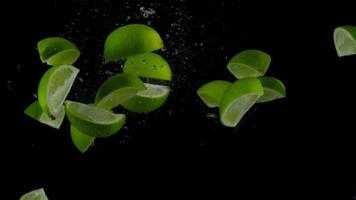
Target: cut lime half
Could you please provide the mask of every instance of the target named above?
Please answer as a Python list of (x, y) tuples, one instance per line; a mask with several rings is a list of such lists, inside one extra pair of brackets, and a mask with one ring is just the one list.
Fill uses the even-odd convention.
[(47, 115), (47, 114), (43, 112), (40, 106), (38, 101), (36, 101), (31, 104), (25, 109), (24, 113), (34, 119), (42, 123), (57, 129), (59, 129), (63, 121), (65, 114), (64, 108), (62, 105), (62, 107), (56, 118), (52, 118)]
[(271, 57), (266, 53), (262, 51), (258, 50), (252, 50), (246, 50), (239, 53), (232, 58), (229, 62), (227, 66), (228, 69), (237, 79), (250, 78), (262, 76), (265, 74), (269, 67), (271, 61)]
[(258, 99), (257, 103), (260, 103), (272, 101), (277, 99), (284, 98), (286, 95), (286, 88), (283, 83), (283, 82), (275, 78), (265, 76), (267, 77), (261, 77), (259, 78), (264, 89), (264, 94)]
[(219, 112), (220, 112), (220, 119), (223, 125), (229, 127), (234, 127), (238, 124), (240, 120), (244, 115), (254, 104), (259, 98), (259, 97), (263, 95), (263, 88), (259, 79), (255, 78), (247, 78), (245, 79), (241, 79), (234, 82), (225, 93), (221, 101)]
[(44, 74), (40, 81), (38, 91), (38, 100), (40, 105), (42, 109), (46, 114), (50, 116), (57, 117), (63, 106), (63, 103), (69, 92), (78, 73), (79, 73), (79, 69), (75, 68), (74, 66), (68, 65), (62, 65), (60, 66), (52, 67)]
[(34, 190), (23, 195), (20, 199), (21, 200), (48, 200), (48, 199), (43, 188), (39, 188), (41, 189)]
[(337, 27), (334, 31), (334, 36), (333, 34), (334, 40), (334, 42), (337, 53), (339, 57), (352, 55), (356, 54), (356, 28), (355, 26), (351, 26), (347, 25), (345, 26)]
[(151, 84), (145, 83), (146, 90), (139, 91), (135, 96), (122, 104), (123, 107), (128, 110), (133, 112), (140, 113), (147, 113), (153, 111), (157, 109), (163, 105), (167, 99), (169, 95), (170, 89), (168, 86)]
[(222, 98), (227, 89), (231, 86), (231, 82), (226, 81), (222, 80), (216, 80), (207, 83), (200, 87), (197, 91), (198, 96), (199, 96), (206, 105), (211, 108), (218, 107), (220, 104)]
[(84, 134), (94, 137), (107, 137), (112, 135), (119, 131), (125, 122), (126, 118), (124, 114), (115, 114), (108, 110), (90, 105), (85, 104), (67, 100), (65, 104), (66, 112), (69, 120), (75, 128)]

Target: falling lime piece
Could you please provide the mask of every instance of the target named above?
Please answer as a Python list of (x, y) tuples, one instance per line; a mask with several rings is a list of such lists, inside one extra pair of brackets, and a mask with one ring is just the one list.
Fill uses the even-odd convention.
[(145, 85), (147, 89), (145, 90), (140, 91), (132, 98), (122, 104), (123, 107), (128, 110), (133, 112), (140, 113), (147, 113), (153, 111), (157, 109), (163, 105), (167, 99), (169, 95), (170, 89), (168, 86), (158, 85), (145, 83)]
[(164, 58), (163, 59), (160, 55), (153, 53), (144, 53), (146, 54), (142, 54), (134, 56), (128, 57), (125, 63), (123, 71), (126, 72), (134, 73), (141, 77), (157, 79), (171, 81), (172, 79), (172, 74), (171, 69), (169, 65)]
[(161, 38), (157, 32), (152, 28), (146, 25), (140, 24), (131, 24), (124, 26), (118, 28), (109, 34), (105, 42), (104, 49), (104, 54), (105, 62), (107, 63), (112, 61), (116, 61), (127, 57), (150, 52), (163, 48), (163, 42)]
[(231, 85), (231, 82), (226, 81), (222, 80), (216, 80), (207, 83), (200, 87), (197, 91), (198, 96), (199, 96), (206, 105), (211, 108), (218, 107), (225, 92)]
[(78, 150), (82, 153), (86, 152), (88, 149), (93, 143), (95, 139), (95, 137), (89, 136), (81, 132), (76, 128), (72, 125), (70, 129), (71, 138), (73, 143)]
[(286, 89), (283, 83), (279, 80), (275, 78), (265, 76), (267, 77), (261, 77), (259, 78), (264, 89), (264, 93), (257, 101), (257, 103), (261, 103), (271, 101), (278, 99), (283, 98), (286, 96)]
[(126, 118), (124, 114), (115, 114), (108, 110), (90, 105), (85, 104), (67, 100), (65, 103), (66, 113), (70, 122), (71, 122), (74, 127), (84, 134), (94, 137), (107, 137), (112, 135), (119, 131), (125, 122)]
[(69, 92), (78, 73), (79, 73), (79, 69), (78, 69), (73, 66), (69, 65), (62, 65), (60, 66), (52, 67), (44, 74), (40, 81), (38, 91), (38, 100), (41, 107), (44, 112), (48, 115), (52, 117), (57, 117), (62, 109), (63, 103)]
[(234, 82), (225, 93), (221, 101), (219, 110), (220, 114), (220, 119), (223, 125), (229, 127), (234, 127), (238, 124), (240, 120), (244, 115), (254, 104), (263, 94), (263, 88), (259, 79), (255, 78), (247, 78), (245, 79), (241, 79)]
[(59, 129), (63, 121), (65, 114), (64, 108), (62, 105), (62, 108), (56, 118), (52, 118), (47, 115), (47, 114), (43, 112), (40, 106), (38, 101), (36, 101), (31, 104), (25, 109), (24, 113), (34, 119), (42, 123), (57, 129)]
[(250, 78), (262, 76), (265, 74), (269, 66), (271, 61), (271, 57), (266, 53), (262, 51), (258, 50), (246, 50), (239, 53), (232, 58), (229, 62), (227, 66), (228, 69), (237, 79)]
[(45, 193), (43, 188), (35, 190), (34, 190), (23, 195), (20, 199), (21, 200), (48, 200), (48, 199)]
[(345, 26), (337, 27), (334, 31), (334, 36), (333, 34), (334, 40), (334, 42), (337, 53), (339, 57), (352, 55), (356, 54), (356, 28), (355, 26), (351, 26), (347, 25)]
[(78, 49), (73, 43), (66, 39), (58, 37), (51, 37), (42, 40), (38, 42), (37, 46), (41, 61), (50, 65), (56, 66), (59, 65), (70, 65), (76, 62), (80, 55), (80, 51)]
[(130, 73), (121, 73), (115, 75), (111, 77), (102, 84), (98, 91), (96, 95), (95, 101), (97, 106), (107, 109), (111, 109), (121, 104), (134, 96), (138, 92), (142, 90), (146, 89), (141, 79), (137, 75)]

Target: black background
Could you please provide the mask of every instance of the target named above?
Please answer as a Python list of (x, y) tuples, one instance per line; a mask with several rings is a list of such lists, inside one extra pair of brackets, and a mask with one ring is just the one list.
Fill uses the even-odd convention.
[[(308, 198), (321, 199), (325, 196), (334, 199), (352, 199), (355, 192), (355, 182), (344, 181), (353, 177), (353, 173), (349, 172), (356, 148), (352, 144), (354, 103), (352, 98), (356, 57), (338, 58), (333, 43), (332, 34), (335, 27), (347, 24), (356, 25), (354, 6), (346, 1), (338, 1), (313, 5), (307, 1), (267, 2), (236, 0), (230, 1), (207, 0), (203, 1), (176, 0), (172, 1), (117, 1), (50, 0), (46, 1), (15, 1), (4, 3), (2, 9), (3, 37), (1, 87), (5, 94), (2, 98), (1, 164), (2, 170), (0, 174), (1, 195), (9, 197), (3, 199), (16, 199), (26, 192), (39, 187), (44, 187), (50, 199), (118, 199), (123, 194), (171, 198), (180, 195), (187, 197), (191, 191), (200, 196), (216, 192), (221, 195), (232, 194), (235, 198), (248, 195), (247, 199), (262, 198)], [(96, 90), (105, 79), (119, 70), (120, 64), (102, 65), (102, 50), (105, 37), (115, 28), (129, 23), (140, 23), (149, 24), (161, 34), (166, 46), (165, 51), (158, 52), (169, 61), (173, 71), (172, 94), (164, 106), (157, 111), (144, 115), (128, 114), (127, 126), (116, 135), (109, 138), (97, 140), (94, 147), (84, 154), (80, 154), (71, 143), (69, 135), (69, 122), (65, 122), (60, 130), (49, 128), (32, 120), (23, 114), (24, 108), (34, 100), (39, 80), (48, 67), (39, 61), (35, 45), (40, 39), (51, 36), (61, 36), (72, 40), (80, 49), (82, 54), (76, 66), (81, 69), (80, 78), (75, 83), (69, 99), (87, 103), (91, 102)], [(207, 109), (195, 94), (196, 89), (206, 82), (217, 79), (235, 80), (226, 68), (227, 60), (240, 51), (252, 48), (260, 49), (272, 55), (272, 63), (267, 74), (281, 79), (287, 87), (287, 98), (273, 102), (255, 105), (236, 128), (224, 128), (217, 119), (207, 117), (207, 113), (217, 113), (217, 109)], [(157, 13), (146, 18), (141, 14), (140, 7), (155, 9)]]

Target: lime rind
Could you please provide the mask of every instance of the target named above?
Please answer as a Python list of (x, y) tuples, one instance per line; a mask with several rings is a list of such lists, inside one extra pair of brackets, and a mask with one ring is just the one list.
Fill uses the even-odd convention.
[(238, 79), (248, 78), (252, 78), (262, 76), (265, 74), (268, 69), (271, 62), (271, 57), (266, 53), (262, 51), (253, 49), (249, 49), (251, 50), (246, 50), (239, 53), (232, 58), (227, 65), (228, 70)]
[(48, 199), (43, 188), (38, 189), (34, 190), (33, 190), (23, 195), (20, 199), (21, 200), (48, 200)]
[(75, 127), (81, 132), (90, 136), (95, 137), (107, 137), (112, 135), (116, 133), (124, 124), (127, 117), (123, 114), (115, 114), (108, 110), (91, 105), (84, 104), (66, 100), (65, 105), (66, 113), (69, 120), (72, 124)]
[(40, 106), (38, 101), (35, 101), (27, 107), (24, 111), (24, 113), (35, 120), (54, 128), (59, 129), (64, 119), (65, 115), (64, 107), (62, 105), (62, 108), (57, 117), (53, 119), (54, 118), (49, 117), (46, 113), (43, 112)]
[(75, 147), (82, 153), (86, 152), (92, 145), (95, 139), (95, 137), (89, 136), (83, 133), (76, 128), (72, 125), (71, 126), (70, 131), (71, 139)]
[(171, 69), (169, 65), (165, 59), (159, 55), (154, 53), (146, 53), (144, 54), (140, 54), (135, 56), (131, 56), (126, 59), (124, 66), (123, 71), (136, 74), (141, 77), (148, 78), (163, 80), (171, 81), (172, 79), (172, 74)]
[(241, 79), (234, 82), (225, 93), (225, 94), (221, 102), (219, 111), (220, 115), (220, 119), (223, 125), (229, 127), (235, 127), (247, 111), (252, 107), (259, 97), (263, 95), (263, 88), (261, 83), (259, 79), (255, 78), (248, 78), (244, 79)]
[(157, 31), (150, 27), (146, 25), (142, 24), (131, 24), (124, 26), (120, 27), (110, 33), (106, 39), (104, 47), (104, 53), (105, 63), (111, 62), (111, 61), (115, 62), (121, 59), (127, 58), (127, 57), (150, 52), (163, 48), (163, 42), (160, 36)]
[(70, 65), (74, 63), (79, 57), (80, 56), (80, 52), (76, 46), (76, 45), (69, 41), (69, 40), (59, 37), (50, 37), (42, 40), (38, 42), (37, 46), (41, 61), (50, 65)]
[(286, 95), (286, 88), (282, 81), (273, 77), (269, 77), (265, 76), (267, 77), (261, 77), (259, 78), (264, 89), (264, 94), (258, 99), (257, 103), (262, 103), (272, 101), (277, 99), (284, 98)]
[(333, 37), (336, 50), (339, 57), (354, 55), (356, 54), (356, 28), (355, 26), (351, 26), (347, 25), (345, 26), (337, 27), (334, 31)]
[(38, 100), (41, 107), (44, 112), (48, 115), (52, 117), (57, 117), (58, 113), (59, 113), (66, 98), (69, 93), (72, 86), (76, 77), (80, 70), (70, 65), (62, 65), (60, 66), (56, 66), (49, 69), (40, 80), (38, 91)]
[(219, 107), (221, 100), (227, 89), (231, 86), (231, 82), (226, 81), (222, 80), (217, 80), (206, 83), (197, 90), (197, 94), (206, 105), (211, 108), (218, 107)]

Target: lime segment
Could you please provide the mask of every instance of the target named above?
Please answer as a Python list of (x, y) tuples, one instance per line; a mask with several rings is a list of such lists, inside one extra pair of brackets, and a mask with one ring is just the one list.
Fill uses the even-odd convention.
[(198, 95), (207, 106), (211, 108), (218, 107), (225, 92), (231, 85), (231, 83), (227, 81), (221, 80), (216, 80), (205, 84), (198, 89), (197, 92)]
[(62, 65), (70, 65), (74, 63), (79, 57), (80, 56), (80, 52), (76, 46), (73, 43), (66, 39), (58, 37), (51, 37), (42, 40), (38, 42), (37, 46), (41, 61), (50, 65), (55, 65), (53, 66)]
[(43, 112), (40, 106), (38, 101), (36, 101), (31, 104), (25, 109), (24, 113), (34, 119), (42, 123), (57, 129), (59, 129), (63, 121), (65, 114), (64, 108), (62, 105), (62, 108), (57, 117), (53, 119), (54, 118), (49, 117), (46, 113)]
[(259, 97), (263, 95), (263, 88), (259, 79), (255, 78), (245, 78), (247, 79), (236, 80), (229, 88), (225, 93), (221, 101), (219, 112), (220, 112), (220, 119), (223, 125), (229, 127), (235, 127), (239, 122), (244, 115), (253, 105), (257, 101)]
[(260, 103), (272, 101), (277, 99), (284, 98), (286, 95), (286, 88), (283, 83), (279, 80), (275, 78), (265, 76), (267, 77), (261, 77), (259, 78), (264, 89), (264, 94), (258, 99), (257, 103)]
[(89, 136), (81, 132), (76, 128), (72, 125), (70, 129), (71, 138), (73, 143), (78, 150), (82, 153), (86, 152), (88, 149), (93, 143), (95, 139), (95, 137)]
[(124, 68), (124, 72), (127, 72), (134, 73), (141, 77), (157, 79), (170, 81), (171, 79), (172, 81), (172, 73), (169, 65), (160, 55), (153, 53), (145, 53), (147, 54), (142, 54), (134, 56), (128, 57), (125, 63)]
[(91, 105), (70, 101), (67, 100), (65, 104), (66, 112), (69, 120), (76, 129), (83, 133), (93, 137), (107, 137), (112, 135), (116, 133), (122, 127), (125, 122), (126, 118), (124, 114), (115, 114), (108, 110)]
[(246, 50), (239, 53), (232, 58), (229, 62), (227, 66), (228, 69), (237, 79), (250, 78), (262, 76), (265, 74), (269, 67), (271, 61), (271, 57), (266, 53), (262, 51), (258, 50)]
[(43, 188), (35, 190), (34, 190), (23, 195), (20, 199), (21, 200), (48, 200), (48, 199), (45, 193)]
[(150, 52), (163, 48), (163, 42), (161, 38), (157, 32), (152, 28), (146, 25), (140, 24), (131, 24), (124, 26), (118, 28), (109, 34), (105, 42), (104, 49), (104, 54), (105, 62), (107, 63), (112, 61), (116, 61), (127, 57)]
[(351, 26), (347, 25), (345, 26), (337, 27), (334, 31), (334, 36), (333, 34), (334, 40), (334, 42), (337, 53), (339, 57), (352, 55), (356, 54), (356, 28), (355, 26)]
[(38, 93), (38, 100), (40, 105), (42, 109), (46, 114), (50, 116), (57, 117), (63, 106), (63, 103), (69, 92), (78, 73), (79, 73), (79, 69), (76, 68), (70, 65), (63, 65), (59, 66), (53, 67), (47, 71), (41, 79), (39, 84)]
[(133, 112), (140, 113), (147, 113), (153, 111), (157, 109), (163, 105), (167, 99), (169, 95), (170, 89), (168, 86), (158, 85), (145, 83), (145, 85), (147, 89), (145, 90), (140, 91), (132, 98), (122, 104), (123, 107), (128, 110)]

